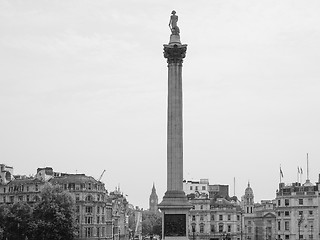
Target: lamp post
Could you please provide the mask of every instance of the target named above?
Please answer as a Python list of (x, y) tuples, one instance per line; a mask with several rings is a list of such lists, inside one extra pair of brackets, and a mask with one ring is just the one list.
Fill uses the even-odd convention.
[(193, 236), (193, 240), (195, 240), (195, 227), (196, 226), (192, 225), (192, 230)]

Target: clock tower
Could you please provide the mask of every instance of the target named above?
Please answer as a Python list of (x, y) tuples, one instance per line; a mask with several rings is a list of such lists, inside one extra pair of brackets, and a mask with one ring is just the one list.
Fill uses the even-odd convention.
[(158, 197), (156, 193), (155, 185), (153, 183), (152, 192), (149, 198), (149, 210), (155, 213), (158, 212)]

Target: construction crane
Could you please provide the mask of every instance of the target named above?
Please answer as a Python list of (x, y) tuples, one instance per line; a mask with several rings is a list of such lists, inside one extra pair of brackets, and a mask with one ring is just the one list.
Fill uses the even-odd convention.
[(104, 174), (106, 170), (103, 170), (102, 175), (101, 173), (100, 177), (96, 180), (99, 181), (102, 179), (103, 175)]

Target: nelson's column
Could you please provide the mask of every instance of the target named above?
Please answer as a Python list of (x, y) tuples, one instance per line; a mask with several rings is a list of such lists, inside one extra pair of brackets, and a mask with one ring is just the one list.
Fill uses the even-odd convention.
[(183, 189), (183, 135), (182, 112), (182, 63), (186, 53), (187, 45), (180, 42), (180, 31), (177, 25), (178, 17), (175, 11), (172, 11), (169, 24), (171, 31), (169, 44), (164, 44), (164, 56), (167, 60), (168, 66), (168, 104), (167, 137), (167, 190), (163, 198), (163, 200), (158, 206), (162, 213), (162, 238), (183, 240), (188, 238), (188, 214), (189, 210), (192, 206), (188, 201)]

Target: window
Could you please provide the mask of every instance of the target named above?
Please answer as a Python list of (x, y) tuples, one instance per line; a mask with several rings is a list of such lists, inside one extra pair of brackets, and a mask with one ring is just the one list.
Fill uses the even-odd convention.
[(78, 204), (76, 207), (76, 212), (79, 213), (80, 211), (80, 206)]
[(80, 195), (78, 194), (76, 194), (76, 201), (79, 201), (80, 199)]
[(303, 211), (299, 211), (299, 216), (303, 215)]
[(4, 186), (3, 192), (6, 193), (6, 188)]
[(278, 225), (278, 231), (281, 231), (281, 222), (279, 220)]
[(204, 217), (203, 219), (203, 215), (200, 215), (200, 221), (203, 221)]
[(97, 214), (101, 213), (100, 212), (100, 208), (101, 207), (97, 206)]
[(85, 199), (85, 201), (89, 201), (89, 202), (93, 201), (93, 197), (91, 195), (87, 195)]
[(279, 198), (278, 202), (278, 206), (281, 206), (281, 200)]
[(211, 225), (211, 232), (214, 233), (215, 231), (215, 226), (213, 225)]
[(250, 226), (248, 226), (248, 233), (251, 234), (252, 232), (252, 227)]
[(289, 216), (289, 211), (285, 211), (285, 216)]
[(311, 209), (309, 212), (309, 215), (313, 215), (313, 211)]
[(3, 196), (3, 202), (6, 203), (6, 196)]
[(200, 209), (203, 210), (203, 205), (202, 206), (201, 204)]
[(194, 187), (190, 186), (190, 190), (194, 189), (192, 188)]
[(36, 183), (35, 187), (35, 191), (39, 191), (38, 185)]
[(91, 227), (87, 227), (89, 228), (85, 228), (85, 237), (92, 237), (93, 233), (93, 228)]
[(206, 186), (202, 186), (202, 190), (206, 190)]
[(90, 206), (86, 206), (85, 211), (87, 213), (91, 214), (93, 211), (92, 207)]
[(101, 223), (100, 222), (100, 216), (97, 216), (97, 224)]
[(219, 224), (219, 232), (223, 232), (223, 224)]
[(289, 222), (287, 221), (285, 221), (285, 230), (287, 231), (291, 230), (289, 228)]
[(105, 219), (103, 215), (101, 218), (101, 222), (104, 223), (105, 223)]
[(232, 220), (231, 219), (231, 215), (228, 215), (228, 221)]
[(195, 215), (192, 215), (192, 221), (196, 221), (196, 219)]
[(290, 235), (285, 235), (285, 239), (290, 239)]
[(204, 231), (204, 225), (202, 223), (200, 226), (200, 233), (203, 233)]
[(30, 200), (30, 196), (28, 195), (26, 195), (26, 201), (29, 202)]
[(299, 205), (303, 205), (303, 199), (299, 199), (298, 202), (299, 200)]
[(219, 220), (222, 221), (223, 219), (223, 215), (219, 215)]
[(88, 183), (88, 190), (91, 190), (92, 186), (91, 188), (91, 183)]
[(285, 206), (289, 206), (289, 199), (285, 199)]
[(198, 190), (198, 186), (195, 186), (195, 190), (197, 191)]
[(105, 227), (102, 227), (102, 237), (106, 236), (105, 235)]
[(228, 227), (227, 231), (230, 232), (231, 232), (231, 225), (228, 225)]
[(97, 237), (100, 237), (100, 227), (97, 227)]
[(88, 224), (92, 224), (93, 223), (92, 219), (93, 221), (92, 217), (85, 217), (85, 223)]
[(14, 201), (14, 196), (10, 196), (9, 198), (11, 203), (15, 202)]
[(18, 196), (18, 201), (23, 201), (23, 196), (19, 195), (21, 196)]
[(248, 225), (251, 225), (252, 222), (250, 221), (248, 221)]
[(240, 221), (240, 215), (237, 215), (237, 221)]
[(214, 215), (211, 215), (211, 220), (214, 221), (215, 219)]

